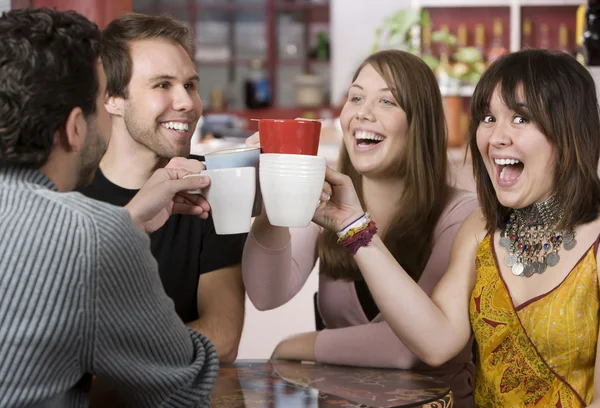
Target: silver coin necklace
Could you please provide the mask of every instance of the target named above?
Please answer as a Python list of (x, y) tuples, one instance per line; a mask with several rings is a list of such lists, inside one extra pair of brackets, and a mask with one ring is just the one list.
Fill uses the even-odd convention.
[(563, 212), (554, 196), (543, 202), (535, 203), (522, 209), (514, 209), (510, 212), (503, 231), (502, 230), (499, 245), (508, 251), (504, 259), (505, 265), (509, 267), (514, 275), (528, 277), (536, 273), (541, 274), (545, 272), (547, 268), (557, 265), (560, 260), (559, 252), (562, 246), (565, 250), (572, 250), (577, 244), (573, 228), (558, 232), (557, 227), (563, 216)]

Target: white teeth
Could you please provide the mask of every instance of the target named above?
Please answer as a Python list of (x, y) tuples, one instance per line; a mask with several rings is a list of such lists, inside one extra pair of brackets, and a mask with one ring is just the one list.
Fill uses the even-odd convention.
[(162, 126), (168, 129), (173, 129), (181, 132), (186, 131), (190, 128), (188, 123), (176, 122), (164, 122), (166, 123), (162, 123)]
[(500, 174), (500, 179), (503, 180), (504, 180), (505, 172), (505, 171), (507, 168), (508, 167), (503, 167)]
[(515, 164), (520, 163), (520, 160), (514, 159), (494, 159), (495, 163), (499, 165), (511, 165)]
[(381, 136), (370, 132), (361, 131), (357, 131), (356, 133), (355, 131), (355, 138), (358, 140), (363, 140), (368, 139), (366, 140), (383, 141), (384, 139), (385, 138)]

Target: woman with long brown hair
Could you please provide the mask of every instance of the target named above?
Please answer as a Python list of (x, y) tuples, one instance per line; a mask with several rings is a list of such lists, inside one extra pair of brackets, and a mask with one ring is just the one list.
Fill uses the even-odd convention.
[[(343, 135), (339, 164), (340, 171), (349, 176), (360, 198), (361, 203), (377, 223), (382, 238), (392, 257), (404, 267), (414, 281), (427, 293), (431, 292), (447, 267), (451, 244), (460, 225), (467, 215), (477, 207), (475, 195), (452, 188), (448, 183), (447, 160), (447, 135), (441, 95), (433, 73), (424, 62), (412, 54), (396, 50), (387, 50), (370, 55), (356, 71), (341, 116)], [(274, 358), (312, 360), (345, 365), (414, 369), (443, 378), (450, 384), (458, 400), (466, 407), (472, 404), (473, 367), (470, 346), (465, 346), (461, 354), (442, 367), (434, 369), (425, 365), (399, 341), (381, 315), (362, 276), (361, 269), (347, 251), (337, 243), (337, 231), (324, 230), (315, 223), (306, 228), (292, 229), (271, 226), (264, 214), (256, 218), (245, 247), (242, 266), (244, 280), (249, 298), (259, 310), (273, 309), (284, 304), (300, 291), (318, 259), (320, 272), (318, 308), (327, 329), (317, 332), (298, 335), (280, 342), (273, 354)], [(256, 143), (258, 138), (255, 134), (247, 143)]]
[[(477, 372), (474, 395), (476, 406), (515, 407), (600, 407), (600, 382), (598, 345), (600, 306), (598, 246), (600, 239), (600, 180), (597, 169), (600, 153), (600, 119), (595, 84), (587, 69), (566, 53), (528, 50), (507, 55), (494, 62), (483, 75), (474, 92), (471, 109), (470, 145), (481, 208), (470, 215), (456, 235), (447, 271), (431, 295), (415, 284), (409, 271), (395, 261), (372, 225), (358, 226), (354, 246), (343, 239), (341, 244), (354, 250), (354, 257), (384, 317), (401, 341), (422, 360), (433, 366), (441, 365), (461, 352), (474, 334), (477, 345)], [(327, 190), (332, 192), (331, 199), (318, 208), (313, 221), (327, 229), (336, 230), (365, 211), (349, 177), (329, 169), (326, 175)]]

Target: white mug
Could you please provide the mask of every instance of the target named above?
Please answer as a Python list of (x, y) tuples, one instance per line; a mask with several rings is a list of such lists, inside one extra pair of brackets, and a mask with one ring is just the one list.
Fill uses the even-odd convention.
[[(288, 155), (273, 154), (269, 155), (262, 154), (259, 170), (260, 185), (267, 217), (271, 225), (286, 227), (304, 227), (309, 225), (314, 215), (323, 187), (326, 169), (326, 158), (318, 156)], [(279, 161), (284, 164), (277, 163)]]
[(209, 203), (216, 233), (222, 235), (245, 233), (250, 231), (253, 206), (256, 192), (256, 171), (254, 167), (241, 167), (239, 168), (230, 168), (205, 170), (198, 174), (187, 175), (183, 177), (198, 176), (207, 176), (211, 179), (209, 187), (187, 192), (193, 194), (202, 194)]

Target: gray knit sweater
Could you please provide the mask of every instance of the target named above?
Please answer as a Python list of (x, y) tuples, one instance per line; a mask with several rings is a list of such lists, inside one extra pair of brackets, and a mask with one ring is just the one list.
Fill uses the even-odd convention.
[(130, 399), (131, 407), (181, 407), (208, 406), (210, 394), (218, 369), (218, 360), (213, 346), (205, 337), (185, 327), (176, 314), (173, 303), (164, 293), (147, 236), (136, 229), (127, 210), (89, 199), (78, 193), (60, 193), (49, 179), (39, 171), (10, 167), (0, 167), (0, 407), (88, 407), (91, 376), (96, 376), (114, 384)]

